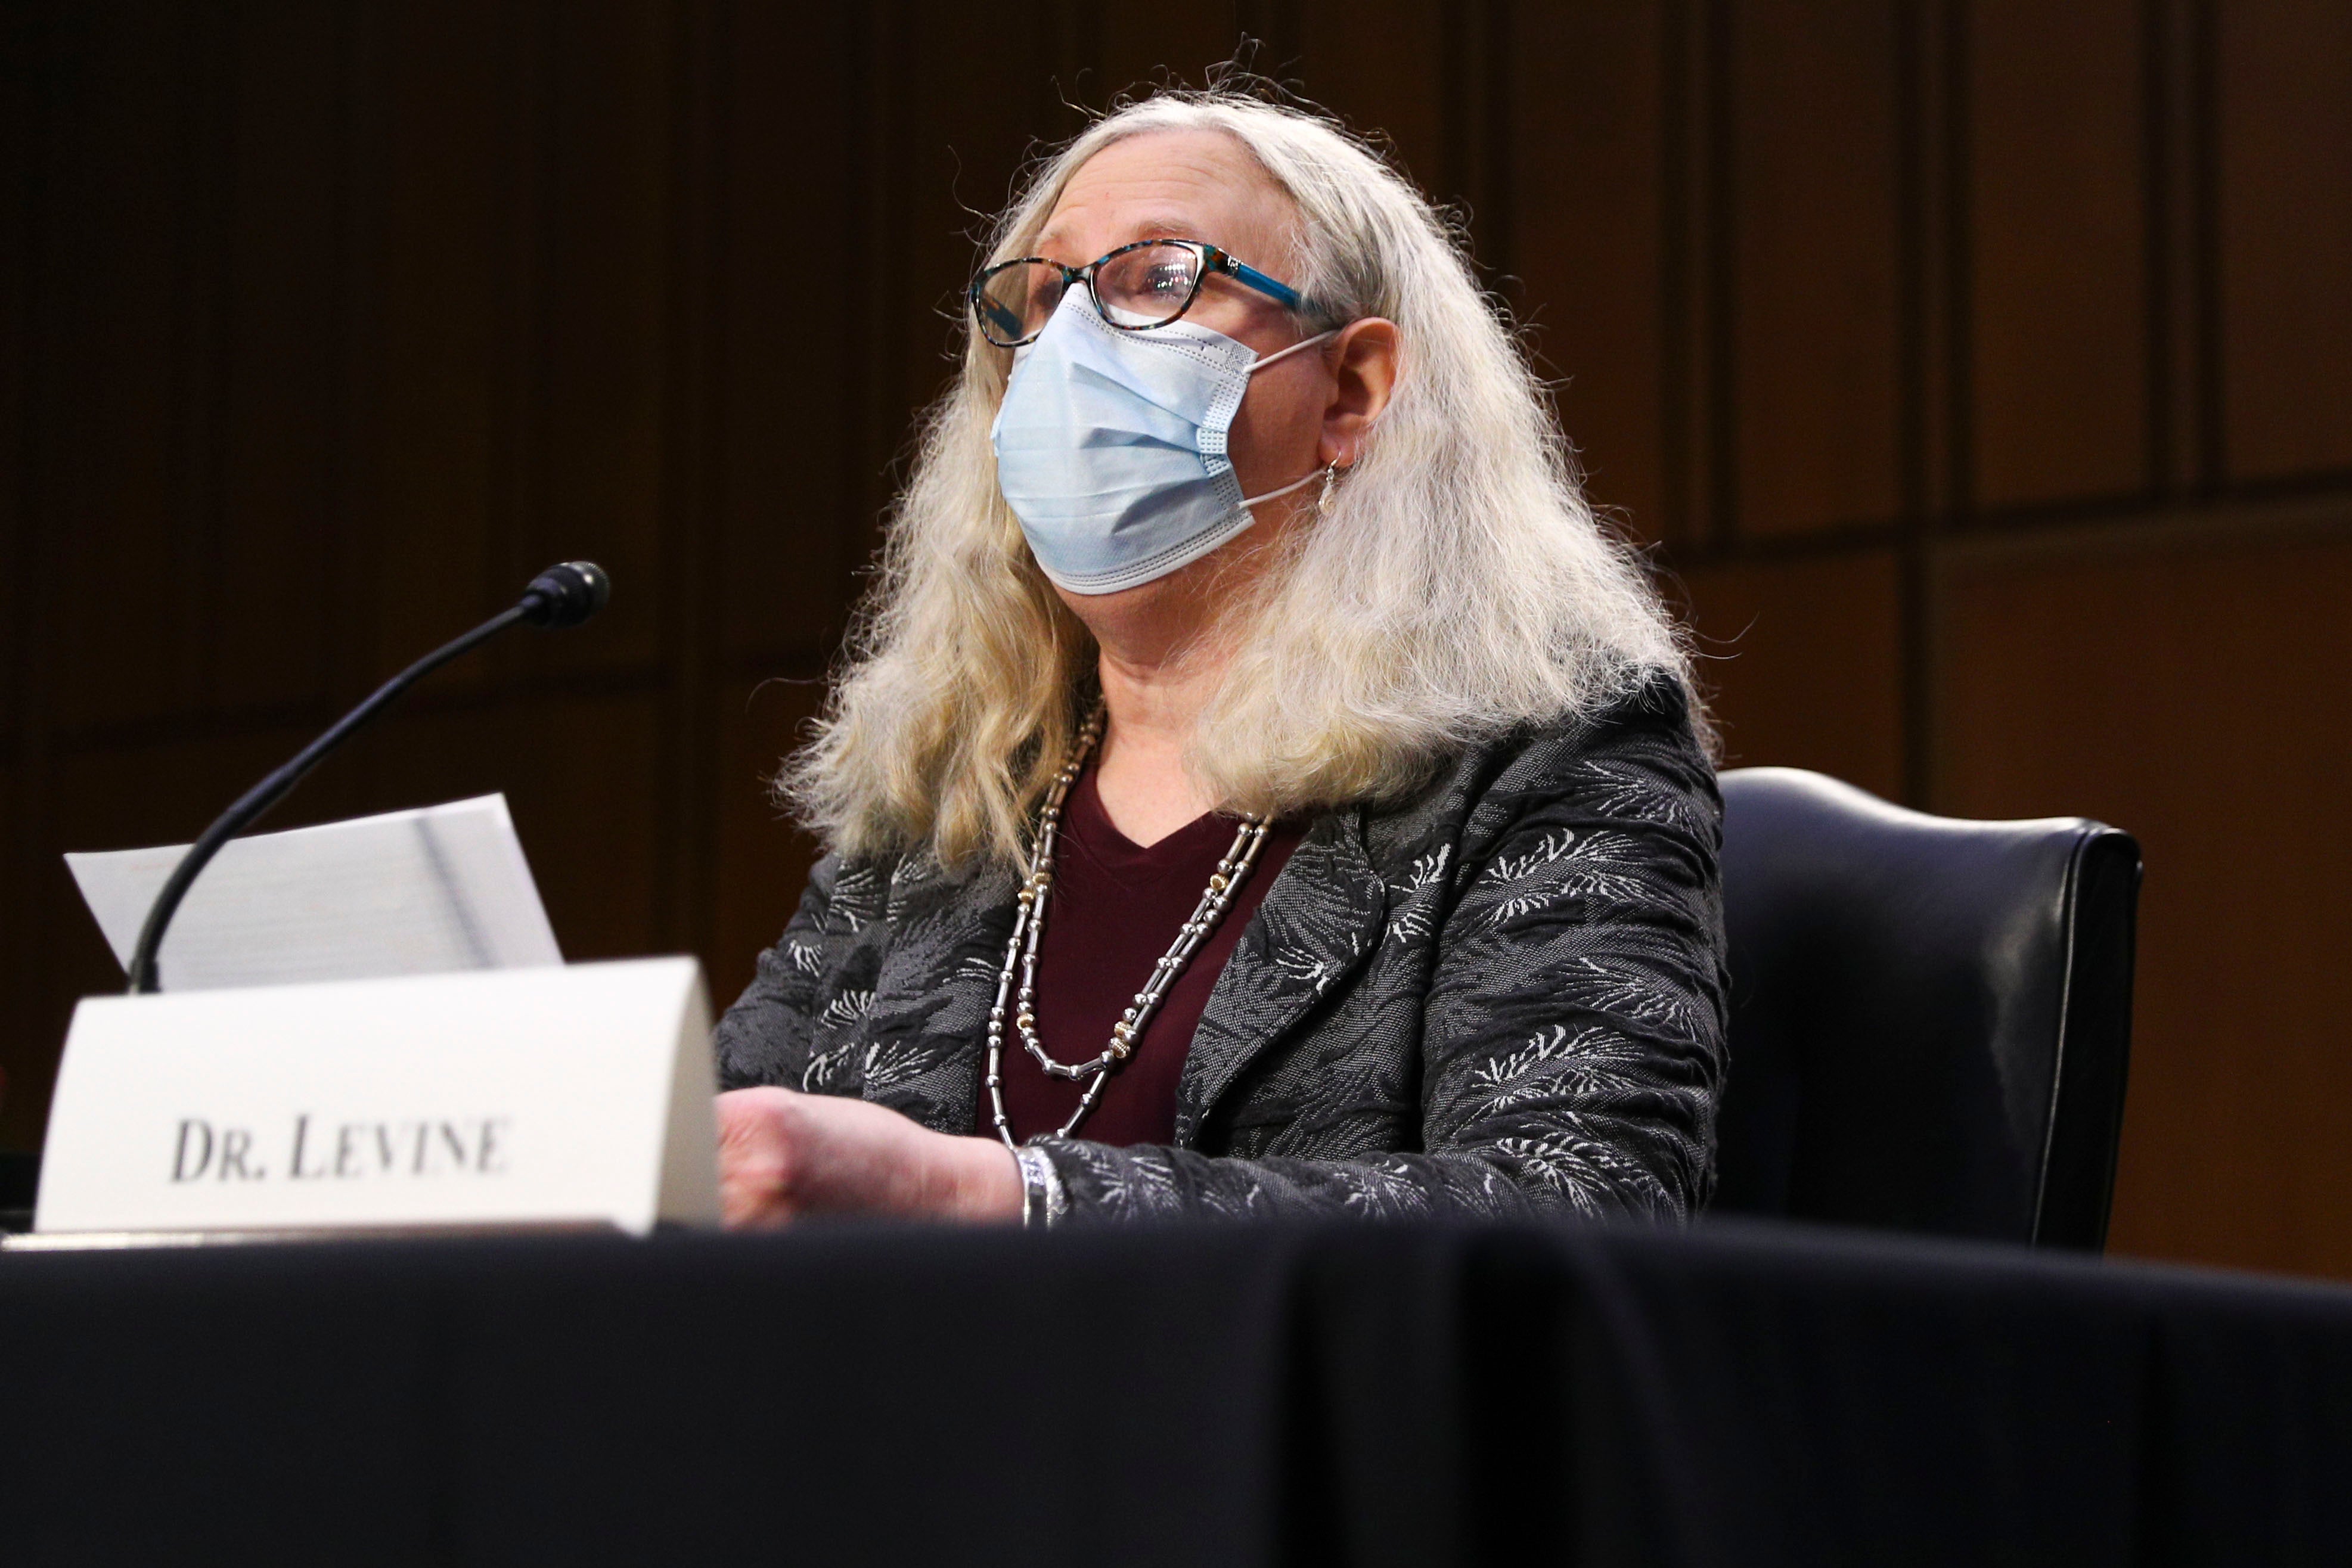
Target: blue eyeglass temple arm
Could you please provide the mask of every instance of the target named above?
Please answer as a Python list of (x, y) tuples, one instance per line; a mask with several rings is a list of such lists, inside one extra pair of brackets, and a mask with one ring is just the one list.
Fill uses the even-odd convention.
[(1241, 282), (1276, 300), (1289, 309), (1303, 312), (1306, 307), (1303, 298), (1297, 291), (1214, 247), (1209, 247), (1216, 267)]

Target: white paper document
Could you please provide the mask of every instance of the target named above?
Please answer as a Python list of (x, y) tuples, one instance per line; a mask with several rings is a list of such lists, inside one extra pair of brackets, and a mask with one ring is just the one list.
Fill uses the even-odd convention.
[[(158, 967), (162, 989), (178, 991), (561, 964), (561, 955), (501, 794), (454, 803), (232, 840), (205, 869), (184, 899), (162, 946)], [(87, 902), (120, 962), (127, 967), (149, 907), (188, 845), (65, 856)]]

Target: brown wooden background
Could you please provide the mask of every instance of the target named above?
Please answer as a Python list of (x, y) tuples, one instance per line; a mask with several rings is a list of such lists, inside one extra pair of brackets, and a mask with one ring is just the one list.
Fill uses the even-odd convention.
[(760, 782), (812, 706), (915, 411), (939, 387), (972, 232), (1028, 150), (1118, 88), (1265, 40), (1259, 64), (1372, 129), (1433, 194), (1468, 204), (1480, 259), (1547, 359), (1596, 493), (1658, 549), (1707, 637), (1734, 761), (1809, 764), (1929, 808), (1978, 816), (2092, 813), (2141, 834), (2148, 856), (2137, 1049), (2114, 1243), (2135, 1253), (2352, 1275), (2352, 1042), (2342, 1009), (2352, 923), (2345, 606), (2352, 598), (2352, 10), (2334, 0), (1655, 1), (968, 5), (466, 0), (55, 3), (0, 5), (0, 977), (1, 1145), (37, 1143), (50, 1066), (74, 997), (120, 981), (57, 855), (183, 837), (383, 675), (502, 603), (548, 559), (598, 558), (618, 584), (612, 611), (583, 633), (510, 640), (437, 683), (294, 798), (278, 825), (505, 789), (571, 956), (693, 949), (730, 995), (793, 901), (806, 851), (762, 802)]

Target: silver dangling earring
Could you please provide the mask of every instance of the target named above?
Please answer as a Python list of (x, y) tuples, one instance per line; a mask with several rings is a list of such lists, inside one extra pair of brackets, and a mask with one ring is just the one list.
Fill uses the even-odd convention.
[(1316, 508), (1318, 517), (1328, 517), (1339, 474), (1342, 471), (1340, 465), (1336, 461), (1327, 465), (1323, 474), (1323, 481), (1318, 494)]

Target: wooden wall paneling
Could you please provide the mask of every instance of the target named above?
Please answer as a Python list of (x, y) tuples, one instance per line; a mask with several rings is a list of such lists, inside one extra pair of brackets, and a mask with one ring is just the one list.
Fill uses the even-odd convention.
[(1246, 30), (1259, 45), (1251, 68), (1276, 78), (1296, 70), (1295, 42), (1276, 35), (1281, 18), (1259, 14), (1272, 8), (1233, 0), (1205, 0), (1200, 4), (1173, 6), (1077, 5), (1072, 21), (1093, 54), (1081, 100), (1099, 109), (1116, 95), (1168, 80), (1197, 88), (1204, 84), (1209, 68), (1234, 57)]
[(78, 727), (117, 725), (181, 713), (197, 695), (196, 603), (187, 591), (203, 568), (187, 514), (199, 502), (209, 458), (201, 422), (216, 402), (209, 329), (217, 284), (212, 234), (221, 209), (217, 14), (203, 10), (51, 6), (44, 16), (53, 33), (47, 68), (50, 130), (38, 178), (53, 217), (34, 289), (47, 334), (60, 350), (41, 361), (44, 450), (37, 454), (52, 544), (50, 581), (61, 601), (87, 611), (60, 616), (55, 629), (58, 710)]
[[(366, 445), (372, 489), (358, 501), (358, 536), (370, 561), (362, 682), (380, 681), (496, 609), (513, 569), (497, 534), (506, 504), (507, 362), (525, 338), (511, 323), (517, 303), (508, 284), (509, 232), (528, 201), (514, 167), (523, 161), (510, 105), (528, 92), (507, 10), (464, 0), (424, 0), (381, 12), (381, 107), (371, 119), (380, 143), (380, 290), (368, 304), (380, 354)], [(485, 686), (493, 666), (485, 659), (466, 661), (435, 677), (442, 690)]]
[(1078, 114), (1063, 109), (1049, 52), (1034, 30), (1005, 26), (995, 13), (966, 6), (930, 3), (908, 7), (880, 87), (888, 116), (898, 123), (905, 160), (893, 172), (893, 195), (902, 213), (894, 239), (902, 268), (896, 295), (877, 303), (899, 320), (898, 413), (890, 452), (903, 458), (919, 412), (933, 403), (953, 374), (965, 333), (961, 293), (978, 259), (988, 225), (1008, 202), (1016, 175), (1039, 143), (1077, 129)]
[(1963, 472), (1973, 418), (1968, 402), (1969, 260), (1962, 239), (1970, 205), (1966, 185), (1969, 169), (1967, 7), (1933, 3), (1905, 8), (1898, 20), (1898, 162), (1900, 184), (1898, 416), (1901, 512), (1897, 530), (1900, 580), (1900, 672), (1904, 803), (1924, 807), (1933, 793), (1933, 629), (1929, 566), (1936, 539), (1973, 507), (1972, 485)]
[(1945, 803), (1974, 817), (2089, 814), (2135, 832), (2146, 852), (2131, 1078), (2111, 1248), (2128, 1253), (2300, 1271), (2352, 1274), (2352, 1059), (2341, 1000), (2344, 951), (2352, 945), (2352, 821), (2341, 808), (2352, 743), (2328, 716), (2352, 709), (2352, 675), (2337, 654), (2344, 604), (2352, 599), (2352, 517), (2334, 502), (2335, 517), (2290, 533), (2228, 527), (2171, 539), (2144, 525), (2051, 549), (1957, 556), (1946, 570)]
[[(36, 72), (44, 39), (36, 17), (21, 8), (0, 15), (0, 213), (6, 214), (6, 237), (0, 240), (0, 567), (12, 580), (0, 587), (0, 877), (12, 893), (0, 902), (0, 984), (10, 997), (26, 998), (36, 971), (31, 966), (28, 900), (23, 894), (37, 855), (39, 803), (26, 785), (35, 706), (26, 688), (37, 639), (22, 587), (36, 559), (30, 514), (37, 494), (33, 472), (32, 402), (26, 392), (37, 340), (28, 311), (41, 227), (35, 172), (43, 125)], [(38, 1143), (38, 1125), (22, 1112), (11, 1116), (11, 1103), (31, 1105), (37, 1096), (15, 1085), (34, 1072), (25, 1019), (0, 1030), (0, 1149), (24, 1149)]]
[(1731, 446), (1735, 423), (1729, 392), (1732, 357), (1728, 331), (1732, 253), (1727, 193), (1729, 177), (1727, 17), (1722, 7), (1687, 0), (1662, 0), (1660, 323), (1662, 536), (1689, 541), (1692, 548), (1719, 549), (1731, 539), (1735, 490)]
[(1519, 279), (1520, 312), (1541, 373), (1552, 381), (1562, 428), (1580, 453), (1591, 498), (1647, 540), (1675, 532), (1667, 515), (1664, 426), (1667, 351), (1667, 190), (1664, 154), (1667, 34), (1664, 5), (1591, 4), (1517, 8), (1501, 48), (1510, 113), (1511, 272)]
[(2219, 6), (2221, 267), (2227, 465), (2232, 477), (2267, 479), (2352, 467), (2352, 10), (2335, 0), (2231, 0)]
[(1447, 175), (1459, 161), (1446, 122), (1449, 37), (1475, 27), (1474, 6), (1432, 0), (1300, 0), (1296, 24), (1307, 95), (1385, 146), (1422, 190), (1441, 203), (1458, 199), (1462, 193), (1447, 189)]
[(1900, 675), (1900, 568), (1893, 549), (1876, 549), (1775, 560), (1735, 562), (1689, 570), (1680, 582), (1700, 656), (1698, 672), (1721, 729), (1725, 767), (1793, 766), (1821, 770), (1889, 799), (1900, 799), (1904, 783), (1904, 720)]
[[(23, 685), (21, 623), (33, 486), (32, 405), (27, 394), (36, 340), (29, 304), (44, 229), (35, 168), (43, 134), (39, 99), (43, 85), (45, 29), (32, 7), (0, 9), (0, 764), (15, 754), (21, 742)], [(8, 909), (0, 902), (0, 942), (5, 941)], [(0, 829), (0, 867), (5, 864), (7, 833)]]
[(1727, 145), (1733, 277), (1729, 280), (1736, 513), (1740, 532), (1765, 537), (1892, 517), (1899, 507), (1899, 248), (1897, 14), (1870, 0), (1808, 0), (1801, 5), (1733, 5), (1730, 16)]
[(801, 744), (803, 725), (817, 713), (824, 694), (822, 681), (812, 679), (744, 679), (729, 684), (718, 703), (718, 734), (714, 737), (717, 845), (713, 898), (713, 936), (706, 960), (714, 1003), (722, 1007), (750, 983), (757, 953), (774, 943), (795, 908), (818, 847), (770, 800), (770, 785), (781, 759)]
[(762, 936), (728, 923), (726, 867), (740, 855), (727, 837), (731, 795), (745, 786), (728, 773), (730, 701), (740, 674), (806, 673), (823, 668), (846, 622), (856, 575), (873, 542), (871, 353), (866, 333), (874, 306), (874, 269), (862, 237), (873, 231), (874, 161), (862, 132), (869, 104), (873, 37), (865, 23), (843, 9), (808, 17), (769, 6), (724, 5), (713, 15), (715, 55), (704, 71), (711, 186), (706, 203), (708, 317), (702, 334), (699, 526), (709, 538), (683, 601), (701, 653), (672, 667), (679, 684), (669, 830), (680, 838), (672, 877), (673, 939), (682, 935), (702, 956), (716, 995), (733, 990), (717, 977), (730, 962), (747, 967)]
[[(863, 415), (868, 364), (864, 331), (874, 282), (862, 236), (868, 221), (857, 95), (863, 43), (846, 8), (803, 14), (762, 5), (733, 7), (724, 70), (723, 187), (717, 267), (718, 325), (710, 341), (714, 468), (709, 502), (719, 517), (719, 613), (730, 657), (822, 661), (837, 637), (869, 536), (864, 523), (874, 451)], [(828, 68), (805, 69), (812, 56)]]
[(346, 171), (344, 11), (310, 5), (252, 5), (236, 14), (231, 28), (230, 171), (226, 180), (222, 351), (217, 436), (218, 506), (194, 582), (206, 636), (205, 706), (222, 713), (323, 704), (335, 667), (330, 631), (336, 618), (339, 470), (344, 449), (345, 300), (341, 224)]
[(887, 517), (904, 471), (900, 460), (908, 450), (908, 399), (904, 370), (908, 345), (926, 326), (922, 319), (910, 320), (907, 304), (916, 267), (909, 254), (912, 223), (905, 193), (918, 139), (898, 102), (907, 81), (899, 39), (919, 21), (902, 2), (868, 7), (850, 40), (856, 160), (851, 187), (859, 196), (847, 235), (864, 264), (858, 294), (854, 298), (857, 378), (845, 388), (845, 402), (854, 402), (859, 438), (844, 445), (845, 484), (856, 514), (847, 517), (850, 559), (862, 565), (877, 554)]
[(730, 160), (725, 155), (731, 93), (728, 60), (735, 44), (733, 6), (710, 0), (684, 0), (669, 8), (670, 70), (666, 94), (666, 234), (659, 533), (663, 554), (657, 789), (655, 797), (656, 894), (650, 915), (654, 948), (708, 954), (716, 836), (711, 813), (711, 737), (717, 725), (713, 691), (726, 604), (719, 515), (719, 441), (726, 391), (718, 377), (723, 332), (722, 240)]
[[(54, 68), (49, 58), (52, 29), (46, 16), (31, 7), (0, 9), (0, 988), (10, 997), (29, 997), (41, 972), (37, 956), (37, 914), (26, 894), (37, 873), (46, 815), (42, 789), (47, 724), (47, 596), (28, 593), (26, 585), (44, 580), (46, 532), (37, 525), (41, 499), (39, 402), (33, 395), (37, 361), (48, 348), (33, 309), (51, 214), (41, 200)], [(39, 1096), (16, 1085), (40, 1072), (30, 1020), (20, 1001), (0, 1039), (0, 1150), (32, 1147), (39, 1142), (39, 1120), (26, 1110)]]
[(1514, 77), (1511, 69), (1514, 7), (1506, 0), (1481, 0), (1480, 5), (1446, 6), (1441, 29), (1443, 162), (1427, 175), (1432, 193), (1462, 213), (1482, 284), (1516, 312), (1525, 304), (1524, 290), (1511, 266), (1517, 252), (1512, 222), (1517, 208), (1515, 173), (1520, 144), (1515, 124)]
[(2216, 20), (2209, 0), (2153, 0), (2146, 11), (2149, 168), (2147, 184), (2150, 303), (2147, 351), (2151, 382), (2148, 438), (2154, 486), (2165, 495), (2212, 495), (2221, 485), (2217, 227)]
[(1961, 465), (1971, 417), (1968, 402), (1969, 259), (1964, 241), (1968, 214), (1967, 7), (1939, 0), (1906, 9), (1900, 26), (1903, 213), (1901, 315), (1904, 341), (1899, 374), (1904, 389), (1901, 426), (1906, 534), (1915, 555), (1907, 569), (1917, 578), (1919, 544), (1972, 507)]
[(536, 16), (547, 84), (526, 142), (538, 156), (542, 206), (532, 239), (535, 312), (526, 360), (531, 422), (520, 448), (521, 492), (504, 574), (510, 593), (549, 561), (593, 559), (609, 570), (617, 591), (592, 633), (508, 643), (503, 651), (523, 670), (635, 667), (659, 657), (664, 572), (665, 392), (670, 291), (674, 26), (667, 8), (615, 0), (551, 5)]
[(2145, 49), (2139, 0), (2093, 0), (2055, 7), (2022, 0), (1983, 0), (1969, 8), (1969, 139), (1972, 409), (1976, 500), (1988, 508), (2136, 492), (2148, 486), (2149, 363), (2146, 189)]
[(388, 38), (395, 21), (388, 6), (354, 5), (341, 11), (331, 68), (336, 80), (331, 233), (333, 375), (327, 390), (333, 407), (329, 486), (314, 527), (327, 537), (328, 599), (322, 674), (330, 709), (339, 711), (373, 688), (383, 535), (382, 526), (384, 337), (392, 108), (386, 96)]
[(33, 938), (27, 927), (36, 912), (26, 892), (32, 882), (38, 856), (25, 841), (22, 814), (29, 803), (20, 792), (24, 780), (22, 770), (13, 764), (13, 748), (0, 748), (0, 869), (6, 873), (9, 895), (0, 901), (0, 983), (18, 1003), (8, 1027), (0, 1030), (0, 1152), (34, 1147), (40, 1142), (40, 1121), (30, 1111), (11, 1112), (12, 1103), (27, 1107), (46, 1095), (46, 1090), (23, 1087), (49, 1076), (32, 1037), (32, 1019), (25, 1014), (43, 1010), (26, 1006), (37, 972), (27, 964), (25, 950)]

